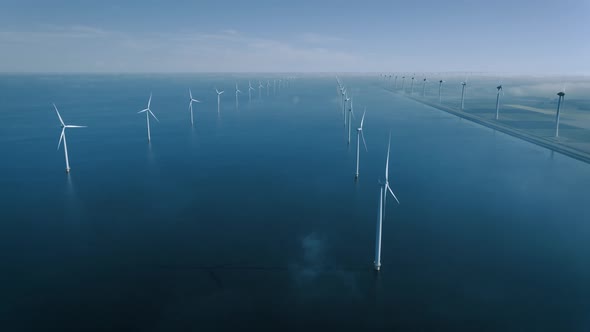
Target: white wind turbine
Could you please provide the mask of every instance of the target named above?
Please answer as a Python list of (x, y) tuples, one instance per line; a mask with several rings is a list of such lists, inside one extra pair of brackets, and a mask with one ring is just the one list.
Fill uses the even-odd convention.
[(441, 96), (442, 85), (445, 81), (441, 79), (440, 81), (439, 79), (439, 104), (443, 103), (442, 102), (442, 94)]
[(259, 99), (261, 99), (261, 92), (263, 87), (264, 87), (261, 82), (260, 80), (259, 83), (259, 87), (258, 85), (259, 93)]
[(366, 143), (363, 132), (363, 127), (364, 119), (366, 112), (366, 107), (361, 120), (360, 126), (361, 127), (357, 128), (357, 151), (356, 168), (355, 179), (357, 179), (359, 175), (359, 166), (360, 146), (360, 142), (361, 136), (363, 141), (365, 149), (368, 153), (368, 151)]
[(219, 91), (216, 87), (215, 91), (216, 89), (218, 104), (218, 116), (220, 113), (220, 96), (224, 93), (223, 89), (222, 91)]
[(267, 87), (267, 98), (270, 94), (270, 83), (267, 79), (266, 89)]
[(151, 92), (150, 95), (147, 106), (147, 108), (140, 111), (137, 113), (146, 113), (147, 130), (148, 138), (148, 142), (151, 141), (150, 128), (150, 124), (149, 119), (151, 114), (153, 116), (155, 120), (159, 122), (159, 121), (155, 115), (152, 112), (150, 108), (152, 96)]
[(425, 91), (427, 80), (425, 77), (423, 80), (423, 98), (425, 98), (425, 93), (426, 89)]
[(191, 125), (194, 125), (193, 116), (193, 108), (192, 106), (193, 102), (200, 103), (200, 101), (193, 98), (192, 93), (190, 88), (189, 91), (189, 96), (190, 98), (189, 103), (189, 107), (191, 118)]
[(381, 266), (381, 252), (382, 230), (382, 225), (386, 204), (386, 198), (389, 191), (399, 205), (399, 201), (393, 192), (389, 185), (388, 178), (389, 157), (390, 151), (390, 143), (391, 135), (390, 133), (387, 155), (385, 173), (385, 182), (380, 183), (380, 196), (378, 216), (376, 236), (375, 257), (374, 266), (375, 270), (379, 271)]
[(68, 173), (70, 172), (70, 168), (68, 156), (66, 137), (65, 132), (66, 128), (84, 128), (88, 126), (70, 125), (66, 125), (62, 119), (58, 110), (55, 104), (53, 104), (55, 110), (59, 119), (62, 129), (57, 149), (58, 149), (58, 151), (62, 141), (63, 139), (64, 147), (64, 151), (66, 167), (66, 172)]
[(465, 90), (467, 83), (467, 75), (465, 78), (465, 81), (461, 82), (462, 87), (461, 100), (461, 109), (463, 112), (464, 108), (464, 100)]
[(413, 95), (414, 82), (415, 76), (414, 78), (415, 73), (411, 78), (411, 84), (410, 95)]
[(351, 100), (346, 93), (346, 90), (344, 90), (344, 95), (345, 93), (344, 99), (343, 111), (344, 123), (345, 128), (347, 123), (346, 110), (346, 104)]
[(500, 94), (504, 95), (503, 87), (502, 84), (500, 84), (495, 88), (497, 88), (497, 92), (496, 109), (496, 115), (495, 119), (497, 120), (499, 119), (500, 101)]
[(353, 109), (353, 102), (352, 97), (348, 100), (350, 100), (348, 119), (348, 143), (346, 144), (350, 144), (351, 135), (352, 117), (354, 116)]
[(255, 90), (252, 86), (250, 80), (249, 82), (249, 86), (248, 90), (249, 98), (249, 102), (251, 102), (251, 91)]
[(238, 94), (241, 93), (243, 93), (239, 90), (238, 85), (236, 82), (236, 89), (235, 93), (236, 101), (236, 108), (239, 108), (239, 99)]
[(562, 107), (565, 101), (564, 99), (565, 95), (565, 86), (564, 84), (563, 90), (558, 93), (557, 92), (558, 98), (558, 102), (556, 116), (556, 124), (555, 137), (559, 137), (559, 130), (560, 112)]

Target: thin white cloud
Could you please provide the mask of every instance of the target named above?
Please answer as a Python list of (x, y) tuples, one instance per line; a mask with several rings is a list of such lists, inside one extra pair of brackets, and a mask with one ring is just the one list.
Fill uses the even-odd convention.
[[(147, 71), (151, 72), (202, 71), (333, 71), (359, 63), (362, 58), (350, 53), (327, 48), (322, 45), (301, 45), (293, 41), (281, 41), (247, 35), (237, 30), (229, 29), (216, 32), (200, 32), (130, 34), (82, 25), (60, 26), (45, 26), (35, 31), (0, 31), (0, 46), (9, 50), (0, 55), (0, 71), (84, 71)], [(19, 56), (27, 53), (26, 57)]]

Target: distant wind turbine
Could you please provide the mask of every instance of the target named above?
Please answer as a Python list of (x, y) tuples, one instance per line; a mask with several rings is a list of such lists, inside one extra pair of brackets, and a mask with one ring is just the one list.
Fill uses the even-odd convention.
[(241, 93), (243, 93), (239, 90), (238, 85), (236, 82), (236, 89), (235, 93), (236, 103), (236, 109), (240, 108), (239, 107), (239, 99), (238, 94)]
[(191, 125), (194, 125), (193, 116), (193, 108), (192, 106), (193, 102), (200, 103), (200, 101), (193, 98), (191, 90), (189, 88), (189, 107), (191, 118)]
[(270, 89), (270, 83), (267, 79), (267, 86), (266, 84), (267, 92), (267, 96), (268, 98), (270, 91), (269, 93)]
[(397, 81), (398, 77), (399, 76), (395, 75), (394, 82), (394, 89), (397, 89)]
[(466, 77), (465, 81), (461, 82), (462, 87), (461, 100), (461, 109), (463, 112), (464, 108), (464, 100), (465, 88), (467, 84), (467, 79)]
[(405, 86), (405, 76), (402, 76), (402, 88), (401, 86), (402, 92), (405, 92), (404, 88)]
[[(347, 102), (348, 102), (352, 99), (350, 99), (347, 94), (344, 101), (345, 101), (343, 109), (344, 123), (345, 128), (347, 123), (346, 110), (346, 106)], [(344, 92), (346, 93), (346, 91)]]
[(53, 104), (55, 110), (59, 119), (62, 129), (59, 140), (57, 150), (58, 148), (58, 151), (62, 141), (63, 140), (65, 160), (66, 166), (66, 172), (68, 173), (70, 172), (70, 168), (68, 155), (66, 137), (65, 132), (66, 128), (84, 128), (87, 126), (71, 125), (66, 125), (61, 117), (59, 112), (55, 104)]
[(557, 94), (559, 99), (558, 98), (558, 103), (556, 117), (556, 124), (555, 137), (559, 137), (559, 128), (560, 114), (561, 108), (564, 102), (565, 90), (565, 85), (563, 89), (563, 90)]
[(351, 135), (352, 117), (354, 116), (353, 109), (353, 102), (352, 97), (348, 100), (350, 100), (349, 110), (348, 121), (348, 144), (350, 144)]
[(261, 93), (263, 86), (260, 80), (259, 82), (259, 87), (258, 85), (259, 93), (259, 99), (261, 99)]
[(249, 86), (248, 90), (249, 98), (249, 102), (251, 102), (251, 91), (255, 90), (252, 86), (250, 80), (249, 82)]
[(443, 103), (442, 102), (442, 96), (441, 94), (442, 86), (445, 81), (441, 79), (440, 81), (439, 79), (439, 94), (438, 92), (439, 98), (439, 104)]
[(219, 91), (216, 87), (215, 91), (216, 89), (218, 104), (218, 116), (220, 113), (220, 96), (224, 93), (223, 89), (222, 91)]
[(411, 78), (411, 86), (410, 95), (413, 95), (414, 81), (415, 78), (414, 75)]
[(386, 198), (389, 191), (399, 205), (399, 201), (393, 192), (389, 185), (388, 178), (389, 159), (391, 134), (390, 133), (387, 155), (385, 171), (385, 182), (379, 183), (381, 184), (378, 216), (376, 236), (375, 257), (374, 266), (375, 270), (379, 271), (381, 266), (381, 253), (382, 231), (382, 225), (384, 214)]
[(497, 88), (497, 92), (496, 107), (496, 115), (495, 119), (497, 120), (499, 119), (500, 101), (500, 94), (504, 95), (503, 88), (504, 87), (500, 84), (495, 88)]
[(273, 95), (276, 95), (276, 79), (274, 79), (273, 82)]
[(357, 130), (357, 153), (356, 168), (355, 179), (357, 179), (359, 175), (359, 166), (360, 146), (360, 140), (362, 136), (362, 138), (364, 145), (366, 151), (368, 151), (366, 143), (363, 132), (363, 125), (366, 112), (366, 107), (365, 110), (361, 119), (360, 126)]
[(153, 113), (150, 108), (152, 96), (151, 92), (150, 95), (147, 106), (147, 108), (140, 111), (137, 113), (146, 113), (147, 131), (148, 138), (148, 142), (151, 141), (150, 128), (150, 123), (149, 121), (150, 115), (154, 117), (155, 120), (159, 122), (159, 121), (155, 115)]
[(427, 80), (425, 77), (423, 80), (423, 99), (425, 96), (425, 91)]

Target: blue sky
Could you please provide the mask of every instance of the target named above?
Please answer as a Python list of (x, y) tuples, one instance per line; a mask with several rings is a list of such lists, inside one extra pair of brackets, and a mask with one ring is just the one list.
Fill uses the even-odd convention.
[(525, 0), (467, 1), (448, 0), (444, 1), (323, 1), (149, 1), (64, 1), (3, 0), (0, 14), (0, 72), (322, 72), (369, 72), (427, 72), (456, 71), (551, 74), (590, 74), (590, 0), (540, 1)]

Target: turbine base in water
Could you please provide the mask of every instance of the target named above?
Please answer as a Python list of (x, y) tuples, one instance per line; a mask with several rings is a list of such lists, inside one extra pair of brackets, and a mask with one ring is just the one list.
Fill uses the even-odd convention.
[(374, 263), (374, 267), (375, 271), (380, 271), (381, 264), (379, 263)]

